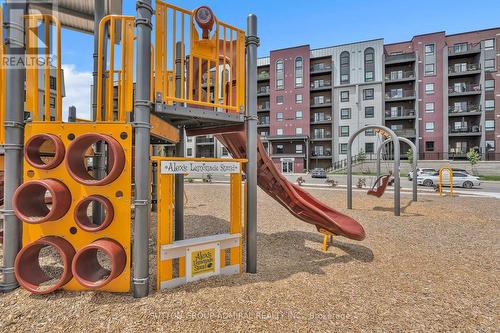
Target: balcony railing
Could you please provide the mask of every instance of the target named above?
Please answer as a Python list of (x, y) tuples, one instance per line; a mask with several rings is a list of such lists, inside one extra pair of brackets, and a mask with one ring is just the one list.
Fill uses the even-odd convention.
[(331, 70), (332, 67), (331, 64), (321, 63), (316, 63), (318, 64), (314, 64), (310, 67), (310, 71), (313, 73), (316, 72), (320, 72), (324, 71)]
[(416, 56), (414, 52), (410, 52), (406, 53), (394, 54), (389, 54), (385, 56), (385, 60), (386, 64), (391, 64), (407, 62), (411, 62), (416, 60)]
[(399, 130), (394, 130), (395, 134), (399, 136), (406, 137), (411, 137), (416, 135), (416, 130), (414, 129), (397, 129)]
[(469, 125), (471, 126), (466, 126), (456, 127), (450, 126), (449, 129), (449, 133), (456, 134), (479, 133), (477, 134), (481, 133), (481, 126), (479, 125)]
[(270, 92), (270, 86), (263, 86), (258, 89), (257, 94), (269, 94)]
[(196, 138), (196, 143), (199, 144), (209, 144), (214, 143), (214, 138), (201, 137), (197, 137), (199, 138)]
[(270, 74), (267, 72), (260, 72), (258, 75), (257, 79), (260, 80), (266, 80), (270, 78)]
[(413, 109), (402, 109), (404, 110), (399, 110), (396, 112), (390, 110), (386, 110), (385, 113), (385, 117), (386, 119), (404, 117), (414, 117), (415, 115), (415, 110)]
[(481, 85), (479, 84), (467, 84), (463, 83), (463, 84), (455, 86), (449, 86), (448, 93), (451, 94), (456, 94), (472, 92), (480, 92), (481, 90)]
[(257, 124), (261, 126), (269, 126), (270, 123), (269, 119), (265, 120), (262, 120), (260, 118)]
[(386, 73), (385, 79), (389, 82), (392, 81), (396, 81), (406, 79), (415, 78), (415, 72), (413, 71), (406, 71), (400, 72), (402, 71), (398, 71), (394, 72)]
[(450, 114), (459, 113), (477, 113), (481, 112), (481, 108), (480, 105), (466, 105), (465, 107), (459, 106), (461, 107), (450, 106), (449, 108), (449, 112)]
[(258, 105), (258, 110), (262, 111), (265, 110), (269, 110), (270, 106), (270, 103), (264, 103), (266, 104), (262, 104)]
[(311, 118), (311, 123), (317, 122), (332, 121), (332, 117), (330, 116), (327, 116), (323, 117), (315, 117)]
[(391, 99), (410, 98), (415, 97), (415, 91), (413, 90), (391, 90), (385, 94), (386, 99), (392, 100)]
[(331, 151), (327, 151), (320, 153), (319, 153), (312, 151), (311, 154), (312, 157), (331, 157), (332, 155)]
[(449, 66), (449, 74), (454, 74), (472, 72), (477, 71), (481, 68), (479, 63), (472, 63), (470, 64), (460, 64)]
[(323, 134), (313, 134), (311, 135), (311, 139), (332, 139), (332, 136), (330, 132), (326, 132)]
[(460, 44), (454, 45), (449, 47), (448, 50), (448, 54), (451, 55), (457, 55), (469, 52), (471, 51), (480, 52), (480, 43), (462, 43)]
[(319, 100), (315, 101), (314, 99), (311, 99), (311, 106), (318, 106), (326, 104), (330, 104), (331, 103), (331, 99), (329, 98), (325, 98), (321, 101)]
[(313, 81), (311, 84), (311, 89), (314, 89), (326, 87), (331, 87), (331, 81), (329, 80), (327, 81), (322, 81), (324, 82), (318, 81)]

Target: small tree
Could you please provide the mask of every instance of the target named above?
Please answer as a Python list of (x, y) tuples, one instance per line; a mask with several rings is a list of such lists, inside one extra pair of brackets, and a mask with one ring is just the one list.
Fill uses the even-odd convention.
[(413, 162), (413, 158), (414, 158), (413, 154), (413, 150), (410, 148), (409, 150), (408, 148), (407, 154), (407, 158), (410, 164), (414, 163)]
[(475, 167), (480, 160), (480, 157), (479, 153), (475, 150), (474, 149), (470, 149), (466, 156), (468, 160), (471, 165), (471, 167), (473, 174), (477, 174)]
[(364, 164), (364, 163), (366, 160), (367, 159), (365, 151), (362, 149), (360, 149), (358, 153), (357, 157), (355, 161), (352, 162), (356, 163), (360, 163), (360, 168), (362, 173), (365, 173)]

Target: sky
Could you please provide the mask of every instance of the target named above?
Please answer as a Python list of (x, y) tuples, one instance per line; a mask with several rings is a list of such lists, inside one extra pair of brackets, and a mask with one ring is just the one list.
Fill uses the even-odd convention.
[[(459, 0), (421, 0), (417, 1), (399, 0), (311, 0), (307, 1), (297, 0), (171, 0), (170, 3), (189, 9), (193, 9), (203, 4), (211, 7), (218, 19), (241, 28), (245, 29), (247, 15), (252, 12), (258, 16), (258, 32), (261, 42), (258, 56), (266, 56), (272, 50), (298, 45), (309, 44), (312, 48), (316, 48), (379, 38), (384, 38), (385, 43), (389, 43), (408, 40), (414, 35), (444, 30), (449, 34), (500, 26), (500, 0), (479, 0), (474, 2)], [(64, 64), (67, 95), (64, 102), (65, 106), (75, 104), (80, 114), (88, 106), (90, 97), (83, 87), (91, 82), (93, 44), (91, 36), (65, 30), (62, 37), (63, 43), (62, 63)], [(135, 0), (124, 0), (124, 14), (135, 15)]]

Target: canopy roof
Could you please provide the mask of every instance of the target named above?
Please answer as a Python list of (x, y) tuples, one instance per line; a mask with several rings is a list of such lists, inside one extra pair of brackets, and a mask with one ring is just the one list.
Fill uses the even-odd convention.
[[(57, 15), (63, 27), (86, 33), (94, 33), (94, 26), (95, 0), (53, 0), (53, 7), (49, 4), (39, 0), (40, 1), (30, 1), (29, 6), (29, 13), (40, 12), (47, 14), (52, 14)], [(122, 11), (122, 0), (99, 0), (105, 2), (105, 15), (121, 15)]]

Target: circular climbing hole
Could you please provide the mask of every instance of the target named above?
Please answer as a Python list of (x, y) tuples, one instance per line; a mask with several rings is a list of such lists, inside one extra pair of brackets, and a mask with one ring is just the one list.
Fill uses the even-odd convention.
[(26, 182), (19, 187), (14, 194), (13, 201), (13, 207), (16, 214), (20, 219), (28, 223), (39, 223), (56, 220), (62, 217), (68, 210), (71, 204), (71, 194), (67, 187), (62, 183), (56, 180), (50, 179), (44, 180), (35, 180)]
[(35, 168), (47, 170), (55, 168), (63, 161), (65, 153), (64, 145), (60, 138), (51, 134), (38, 134), (30, 138), (27, 142), (24, 150), (26, 161)]
[(16, 258), (15, 265), (15, 270), (16, 278), (23, 287), (34, 293), (41, 294), (45, 294), (60, 288), (70, 280), (72, 276), (70, 265), (75, 252), (72, 246), (66, 241), (59, 237), (45, 237), (35, 242), (29, 244), (22, 249)]
[(112, 203), (105, 197), (98, 195), (92, 195), (81, 200), (77, 205), (75, 209), (74, 218), (78, 226), (85, 231), (93, 232), (103, 230), (111, 224), (114, 216), (114, 211)]
[(125, 157), (123, 149), (119, 143), (112, 136), (90, 133), (78, 137), (69, 145), (66, 163), (70, 175), (78, 182), (85, 185), (95, 185), (97, 186), (106, 185), (117, 179), (123, 170), (125, 162)]
[(124, 249), (117, 242), (107, 239), (100, 239), (81, 249), (76, 255), (72, 265), (73, 274), (80, 284), (86, 287), (94, 289), (103, 287), (123, 272), (126, 262), (126, 255)]

